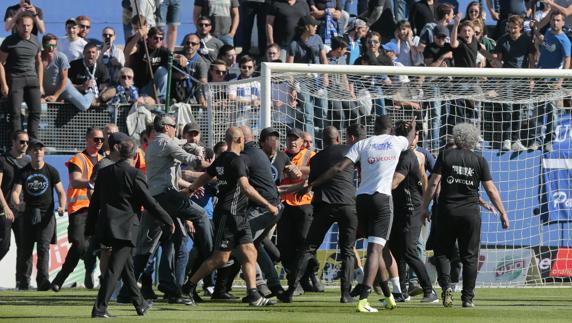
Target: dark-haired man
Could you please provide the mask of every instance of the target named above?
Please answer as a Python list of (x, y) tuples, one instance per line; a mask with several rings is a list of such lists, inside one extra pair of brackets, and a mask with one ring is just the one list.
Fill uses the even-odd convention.
[(386, 116), (376, 117), (374, 131), (376, 135), (360, 141), (353, 145), (343, 160), (325, 172), (312, 183), (312, 187), (318, 187), (328, 182), (331, 178), (351, 165), (361, 161), (361, 182), (358, 188), (356, 203), (360, 226), (367, 230), (368, 240), (367, 260), (363, 282), (359, 285), (360, 299), (357, 305), (357, 311), (367, 313), (378, 312), (378, 310), (370, 306), (367, 299), (376, 276), (381, 267), (382, 277), (382, 290), (385, 297), (385, 308), (390, 309), (396, 308), (396, 304), (387, 284), (386, 266), (382, 256), (383, 250), (389, 238), (390, 231), (393, 218), (393, 211), (391, 193), (391, 184), (395, 168), (398, 162), (399, 154), (408, 149), (414, 139), (415, 133), (415, 118), (411, 122), (411, 127), (407, 137), (392, 135), (392, 127), (391, 120)]

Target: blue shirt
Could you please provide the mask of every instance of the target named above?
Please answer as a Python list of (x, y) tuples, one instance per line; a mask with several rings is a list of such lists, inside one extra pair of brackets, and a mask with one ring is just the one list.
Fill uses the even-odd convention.
[(565, 33), (561, 32), (555, 35), (549, 28), (544, 35), (544, 41), (540, 47), (540, 56), (538, 64), (538, 67), (544, 69), (558, 69), (562, 68), (564, 59), (571, 56), (571, 43)]

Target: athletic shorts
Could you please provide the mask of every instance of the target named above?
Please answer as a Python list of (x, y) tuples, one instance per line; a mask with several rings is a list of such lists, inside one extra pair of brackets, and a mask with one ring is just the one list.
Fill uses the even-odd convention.
[(240, 212), (235, 215), (228, 211), (219, 209), (215, 209), (214, 214), (214, 226), (215, 230), (214, 249), (222, 251), (230, 251), (238, 245), (244, 244), (253, 243), (252, 232), (248, 220), (246, 212)]
[(378, 192), (377, 192), (372, 195), (366, 194), (361, 194), (357, 196), (356, 203), (359, 225), (367, 235), (368, 239), (368, 243), (374, 243), (384, 246), (389, 239), (393, 218), (393, 206), (392, 197)]

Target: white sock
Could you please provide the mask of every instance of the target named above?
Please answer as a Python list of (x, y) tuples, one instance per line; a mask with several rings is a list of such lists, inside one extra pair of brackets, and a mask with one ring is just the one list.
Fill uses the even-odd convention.
[(395, 293), (402, 293), (400, 285), (400, 282), (399, 277), (395, 277), (390, 279), (392, 286), (392, 292)]

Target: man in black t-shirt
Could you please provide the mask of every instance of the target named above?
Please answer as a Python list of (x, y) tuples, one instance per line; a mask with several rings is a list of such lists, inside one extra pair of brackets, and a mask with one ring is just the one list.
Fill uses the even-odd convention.
[(8, 97), (7, 108), (10, 115), (12, 132), (22, 128), (21, 115), (21, 105), (24, 100), (26, 102), (28, 111), (28, 133), (31, 138), (38, 138), (38, 133), (41, 110), (41, 96), (43, 92), (43, 65), (40, 54), (41, 50), (41, 46), (38, 40), (31, 32), (34, 25), (34, 18), (29, 12), (24, 12), (17, 17), (16, 24), (17, 33), (10, 35), (4, 40), (0, 46), (0, 90), (3, 97)]
[(242, 268), (247, 286), (247, 294), (246, 301), (253, 306), (266, 306), (275, 304), (270, 300), (263, 297), (257, 292), (255, 276), (257, 252), (253, 243), (253, 239), (246, 212), (249, 198), (255, 203), (264, 206), (272, 215), (277, 215), (280, 210), (264, 198), (250, 185), (247, 176), (247, 168), (240, 154), (244, 147), (244, 136), (240, 128), (232, 127), (226, 131), (225, 140), (228, 145), (228, 150), (220, 155), (207, 169), (206, 173), (197, 179), (187, 190), (190, 195), (216, 177), (219, 184), (218, 202), (214, 211), (215, 233), (215, 251), (190, 278), (190, 291), (192, 296), (199, 280), (210, 274), (213, 270), (222, 266), (228, 262), (232, 251), (235, 247), (242, 255)]
[[(57, 212), (62, 217), (66, 206), (66, 195), (58, 172), (56, 168), (44, 162), (44, 145), (41, 141), (33, 139), (30, 143), (30, 154), (32, 158), (31, 163), (24, 167), (16, 180), (12, 194), (15, 207), (23, 211), (24, 221), (23, 227), (25, 237), (22, 241), (22, 256), (26, 261), (27, 272), (31, 273), (33, 245), (37, 242), (37, 274), (36, 279), (38, 291), (47, 291), (50, 287), (49, 274), (48, 270), (50, 253), (49, 248), (50, 243), (55, 243), (56, 235), (56, 221), (53, 213), (54, 209), (54, 187), (59, 197)], [(20, 195), (23, 190), (23, 201), (20, 200)]]
[[(159, 101), (164, 100), (167, 92), (168, 62), (169, 50), (163, 46), (164, 33), (160, 28), (152, 27), (149, 31), (145, 38), (141, 36), (137, 36), (140, 40), (136, 42), (136, 45), (129, 48), (126, 45), (125, 57), (126, 55), (126, 62), (125, 66), (132, 68), (136, 72), (134, 78), (135, 85), (140, 89), (140, 93), (155, 98), (153, 87), (156, 88)], [(148, 53), (149, 57), (147, 57), (145, 48), (144, 41), (147, 43)], [(149, 60), (153, 74), (152, 76), (149, 70)]]
[(281, 49), (281, 58), (286, 59), (286, 49), (295, 37), (297, 25), (299, 21), (302, 17), (310, 15), (310, 10), (307, 2), (303, 0), (295, 0), (291, 1), (283, 0), (277, 0), (270, 4), (266, 18), (267, 32), (267, 43), (271, 44), (275, 43), (279, 45)]
[[(342, 265), (341, 270), (341, 303), (350, 303), (354, 300), (350, 295), (351, 284), (354, 265), (354, 257), (353, 248), (355, 241), (358, 222), (355, 205), (354, 167), (352, 165), (339, 172), (326, 183), (315, 189), (312, 201), (314, 209), (314, 218), (310, 227), (303, 249), (298, 251), (294, 273), (290, 274), (289, 289), (285, 301), (290, 301), (295, 289), (305, 272), (309, 262), (315, 255), (327, 232), (334, 222), (338, 222), (339, 232), (339, 244)], [(351, 146), (340, 144), (340, 133), (335, 127), (329, 126), (324, 129), (323, 137), (325, 149), (317, 153), (310, 161), (310, 171), (308, 180), (310, 184), (320, 175), (344, 159)]]
[(0, 169), (1, 197), (2, 211), (4, 215), (0, 220), (0, 261), (8, 252), (10, 247), (11, 233), (13, 229), (17, 249), (16, 270), (16, 288), (19, 290), (25, 290), (29, 289), (29, 281), (30, 273), (26, 271), (25, 261), (22, 256), (23, 237), (23, 218), (10, 201), (11, 197), (11, 192), (16, 179), (19, 175), (20, 170), (30, 163), (30, 158), (26, 153), (28, 146), (29, 138), (25, 131), (19, 130), (12, 135), (12, 147), (8, 152), (0, 156)]
[[(83, 95), (90, 93), (92, 93), (94, 100), (92, 103), (93, 106), (98, 106), (108, 101), (115, 96), (116, 92), (115, 88), (110, 85), (110, 77), (107, 69), (104, 65), (96, 63), (99, 51), (95, 43), (87, 43), (83, 50), (83, 58), (78, 59), (71, 62), (68, 74), (69, 79), (74, 87)], [(76, 107), (82, 110), (86, 107)]]
[[(423, 289), (424, 295), (421, 303), (431, 303), (437, 301), (437, 297), (434, 292), (426, 268), (417, 253), (417, 242), (424, 222), (420, 208), (422, 202), (423, 186), (427, 184), (424, 168), (420, 167), (415, 151), (415, 147), (418, 140), (418, 132), (414, 141), (408, 150), (401, 153), (393, 178), (392, 187), (392, 194), (394, 209), (394, 220), (389, 241), (389, 247), (396, 260), (400, 280), (401, 290), (406, 292), (406, 265), (410, 266), (416, 274)], [(396, 126), (396, 135), (406, 136), (408, 130), (403, 122)], [(401, 295), (407, 300), (408, 295)]]
[(443, 291), (442, 296), (443, 306), (452, 307), (452, 293), (450, 274), (450, 258), (452, 254), (451, 250), (455, 245), (455, 241), (458, 241), (460, 255), (463, 266), (463, 287), (461, 299), (463, 307), (473, 307), (474, 290), (478, 271), (478, 258), (480, 243), (481, 219), (479, 205), (479, 187), (481, 182), (493, 204), (499, 212), (502, 226), (506, 230), (509, 226), (509, 221), (498, 191), (492, 180), (488, 165), (485, 159), (471, 151), (479, 141), (480, 134), (477, 128), (470, 124), (462, 123), (456, 125), (453, 129), (453, 137), (458, 148), (443, 151), (438, 158), (427, 190), (424, 195), (421, 209), (425, 218), (429, 218), (429, 212), (428, 207), (435, 193), (437, 187), (441, 182), (441, 188), (438, 201), (439, 225), (435, 243), (435, 254), (437, 262), (438, 281)]

